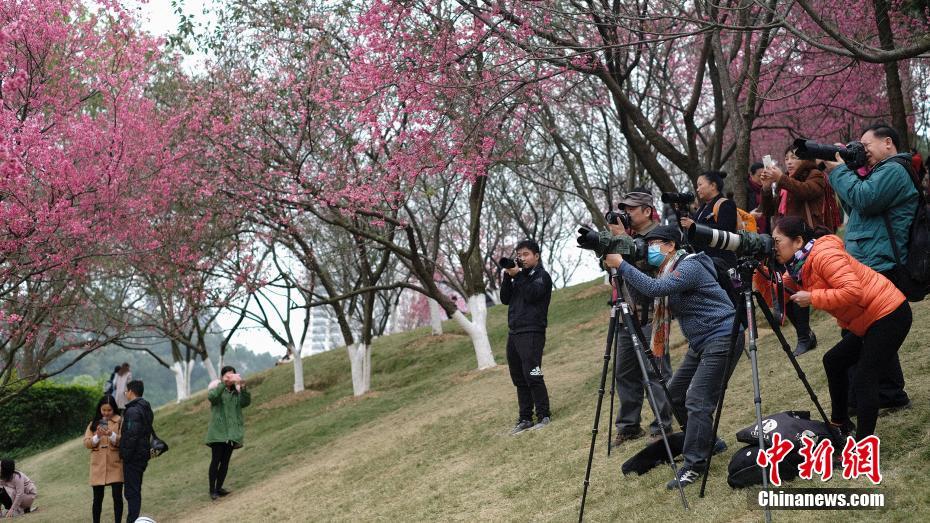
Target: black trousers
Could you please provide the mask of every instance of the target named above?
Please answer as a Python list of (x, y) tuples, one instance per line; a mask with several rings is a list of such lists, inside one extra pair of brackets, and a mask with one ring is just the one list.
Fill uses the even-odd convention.
[(0, 487), (0, 505), (6, 510), (11, 508), (13, 501), (7, 492), (5, 488)]
[(532, 420), (534, 405), (538, 420), (550, 416), (549, 400), (542, 370), (541, 363), (545, 341), (545, 332), (529, 332), (517, 334), (509, 333), (507, 347), (507, 360), (512, 381), (516, 388), (519, 408), (519, 420)]
[[(893, 353), (890, 363), (886, 366), (885, 374), (879, 377), (879, 407), (883, 408), (904, 406), (909, 400), (908, 395), (904, 389), (905, 385), (905, 380), (897, 351)], [(855, 388), (851, 386), (848, 392), (848, 401), (850, 406), (854, 407), (858, 404)], [(880, 273), (897, 286), (895, 270), (891, 269)], [(857, 367), (853, 366), (849, 369), (848, 378), (850, 384), (854, 383), (854, 378)], [(847, 331), (843, 331), (844, 337)]]
[(124, 460), (123, 464), (124, 482), (124, 493), (128, 508), (126, 523), (133, 523), (139, 516), (141, 508), (141, 492), (144, 472), (147, 466), (148, 461), (135, 461), (129, 462)]
[(224, 443), (210, 443), (212, 454), (208, 473), (209, 479), (210, 493), (214, 492), (222, 488), (224, 482), (227, 474), (229, 464), (233, 450), (233, 444), (228, 442)]
[[(114, 509), (114, 522), (119, 523), (122, 519), (123, 505), (123, 483), (114, 483), (110, 484)], [(105, 485), (96, 485), (92, 487), (93, 492), (92, 513), (93, 523), (100, 523), (102, 507), (105, 491)]]
[[(856, 437), (860, 439), (874, 433), (879, 406), (879, 384), (881, 377), (886, 375), (896, 358), (891, 357), (896, 354), (911, 328), (912, 316), (909, 304), (905, 301), (896, 310), (872, 324), (862, 338), (848, 332), (842, 340), (824, 355), (823, 362), (828, 381), (831, 399), (833, 421), (838, 422), (848, 420), (848, 409), (847, 396), (850, 384), (855, 391), (857, 399), (857, 426)], [(851, 384), (848, 376), (848, 371), (853, 365), (857, 365)]]

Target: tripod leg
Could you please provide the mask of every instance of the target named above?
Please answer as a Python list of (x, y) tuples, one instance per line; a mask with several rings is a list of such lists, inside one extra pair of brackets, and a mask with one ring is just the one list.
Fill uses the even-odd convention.
[(592, 434), (586, 470), (579, 514), (579, 523), (583, 522), (583, 517), (586, 498), (587, 493), (590, 482), (590, 476), (595, 449), (596, 441), (600, 419), (607, 375), (617, 329), (617, 305), (611, 308), (611, 314), (605, 350), (603, 358), (604, 359), (598, 392), (595, 415), (592, 430)]
[[(665, 376), (661, 371), (643, 332), (641, 327), (634, 317), (631, 316), (632, 323), (635, 329), (635, 333), (630, 336), (637, 336), (649, 363), (662, 389), (672, 413), (681, 428), (684, 429), (684, 421), (672, 406), (672, 399)], [(647, 388), (652, 385), (647, 380), (646, 385)], [(662, 424), (661, 418), (655, 418)]]
[[(757, 330), (755, 320), (751, 286), (742, 293), (744, 302), (743, 306), (747, 316), (748, 327), (749, 331), (749, 352), (751, 365), (755, 410), (758, 434), (759, 453), (766, 449), (762, 431), (761, 388), (759, 376), (757, 353)], [(763, 488), (767, 489), (769, 487), (768, 480), (768, 467), (762, 468), (762, 478)], [(766, 523), (771, 522), (771, 508), (765, 507), (765, 519)]]
[(712, 444), (707, 453), (705, 461), (706, 465), (705, 473), (702, 479), (701, 486), (699, 493), (700, 498), (704, 498), (714, 448), (718, 434), (718, 429), (724, 403), (725, 395), (731, 375), (739, 358), (734, 358), (734, 354), (739, 346), (738, 337), (743, 323), (739, 320), (741, 311), (738, 306), (735, 315), (731, 334), (730, 345), (727, 354), (724, 376), (721, 382), (719, 396), (714, 419), (712, 435)]
[(626, 327), (632, 335), (634, 350), (645, 383), (650, 405), (653, 411), (655, 417), (659, 422), (660, 430), (669, 461), (678, 489), (683, 507), (687, 510), (689, 506), (682, 486), (678, 480), (678, 473), (675, 466), (674, 456), (671, 450), (664, 424), (661, 420), (660, 412), (656, 405), (655, 396), (650, 386), (648, 386), (649, 380), (648, 372), (644, 361), (643, 346), (637, 332), (636, 333), (634, 322), (630, 314), (629, 307), (626, 303), (620, 302), (620, 310), (623, 322)]
[(758, 303), (759, 307), (776, 336), (780, 344), (813, 402), (824, 422), (833, 435), (841, 440), (843, 439), (838, 429), (832, 425), (815, 392), (808, 381), (805, 373), (799, 364), (789, 344), (785, 338), (772, 312), (768, 307), (763, 297), (760, 293), (756, 292), (754, 294)]
[[(608, 458), (611, 454), (612, 446), (612, 431), (614, 424), (614, 408), (615, 390), (617, 378), (617, 363), (619, 355), (619, 344), (615, 342), (614, 345), (614, 349), (613, 360), (611, 364), (611, 378), (610, 397), (609, 424), (607, 446), (607, 452)], [(620, 337), (615, 334), (615, 339)]]

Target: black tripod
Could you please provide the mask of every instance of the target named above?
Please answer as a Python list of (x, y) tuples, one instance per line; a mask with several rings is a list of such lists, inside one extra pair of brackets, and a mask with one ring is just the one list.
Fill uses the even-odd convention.
[[(644, 352), (651, 356), (651, 351), (646, 349), (629, 306), (622, 298), (622, 284), (618, 273), (611, 268), (611, 283), (616, 297), (611, 303), (611, 312), (599, 389), (590, 447), (579, 514), (579, 523), (583, 520), (586, 496), (590, 482), (590, 476), (601, 414), (607, 376), (610, 366), (611, 352), (617, 353), (619, 349), (618, 329), (626, 328), (634, 344), (634, 349), (647, 391), (649, 402), (655, 417), (659, 422), (661, 434), (672, 471), (676, 481), (682, 504), (685, 509), (689, 508), (682, 485), (677, 480), (678, 476), (673, 455), (665, 428), (655, 402), (655, 398), (649, 383), (649, 375), (645, 363)], [(655, 372), (671, 405), (671, 398), (663, 377), (654, 359), (648, 358)]]
[[(750, 359), (753, 385), (756, 420), (758, 431), (758, 442), (760, 450), (765, 449), (762, 427), (761, 395), (757, 355), (757, 341), (758, 337), (753, 299), (755, 297), (762, 312), (792, 364), (796, 372), (828, 428), (832, 427), (827, 416), (790, 347), (772, 313), (761, 294), (752, 290), (752, 276), (762, 263), (753, 258), (741, 258), (738, 262), (736, 273), (739, 284), (737, 290), (739, 294), (731, 337), (731, 343), (727, 356), (726, 368), (716, 409), (712, 441), (716, 440), (725, 394), (733, 369), (731, 365), (736, 348), (741, 327), (745, 326), (749, 332), (748, 354)], [(708, 452), (706, 460), (706, 470), (698, 497), (704, 497), (706, 485), (713, 453), (711, 448)], [(768, 488), (768, 471), (766, 467), (762, 471), (763, 488)], [(765, 508), (765, 522), (771, 521), (771, 511)]]

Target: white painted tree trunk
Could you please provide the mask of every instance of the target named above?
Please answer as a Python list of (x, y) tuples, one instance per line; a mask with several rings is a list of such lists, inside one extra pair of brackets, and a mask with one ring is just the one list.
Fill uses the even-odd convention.
[(370, 390), (371, 380), (371, 346), (361, 343), (358, 343), (347, 346), (347, 349), (350, 361), (354, 396), (360, 396), (366, 393)]
[(190, 377), (193, 366), (193, 361), (189, 362), (174, 361), (171, 366), (171, 369), (175, 376), (176, 384), (177, 403), (187, 399), (190, 397)]
[(439, 304), (436, 300), (429, 298), (428, 301), (429, 305), (430, 321), (433, 336), (443, 335), (442, 318), (443, 311)]
[(451, 316), (465, 331), (471, 339), (476, 355), (479, 370), (491, 368), (496, 366), (487, 331), (486, 323), (487, 312), (484, 294), (469, 296), (468, 304), (471, 317), (471, 321), (458, 310)]
[(302, 347), (291, 346), (289, 349), (289, 353), (293, 360), (294, 381), (293, 392), (302, 392), (305, 388), (302, 364)]
[(220, 358), (219, 366), (215, 367), (209, 357), (204, 358), (202, 362), (203, 365), (207, 371), (211, 381), (219, 379), (218, 368), (221, 369), (223, 365), (222, 356)]

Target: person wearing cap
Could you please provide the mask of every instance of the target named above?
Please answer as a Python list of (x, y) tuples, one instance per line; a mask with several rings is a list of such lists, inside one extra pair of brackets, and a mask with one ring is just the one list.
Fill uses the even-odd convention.
[[(647, 384), (644, 380), (635, 354), (631, 335), (624, 328), (618, 332), (619, 340), (619, 350), (615, 357), (615, 376), (619, 405), (615, 423), (617, 433), (612, 445), (617, 446), (623, 443), (644, 436), (645, 432), (641, 426), (641, 413)], [(630, 219), (630, 232), (634, 238), (642, 237), (656, 228), (653, 195), (644, 188), (636, 188), (631, 192), (627, 193), (617, 206), (627, 213)], [(631, 306), (647, 340), (651, 337), (653, 300), (627, 286)], [(646, 364), (651, 378), (648, 382), (655, 400), (655, 407), (667, 431), (671, 429), (671, 408), (658, 378), (652, 375), (652, 365)], [(667, 353), (660, 356), (654, 356), (656, 363), (666, 382), (671, 378), (672, 371), (670, 358)], [(637, 267), (645, 273), (655, 277), (656, 269), (644, 260), (637, 262)], [(661, 433), (660, 420), (654, 419), (650, 426), (650, 437), (658, 437)], [(623, 233), (615, 226), (611, 226), (613, 234)]]
[[(687, 217), (681, 217), (680, 224), (683, 229), (690, 229), (696, 223), (716, 229), (734, 233), (737, 229), (737, 208), (734, 202), (724, 197), (724, 179), (728, 173), (721, 171), (706, 171), (699, 176), (696, 185), (696, 193), (701, 205), (695, 213), (693, 218)], [(731, 268), (735, 267), (737, 260), (734, 252), (721, 249), (705, 247), (699, 247), (699, 251), (707, 253), (711, 257), (722, 259)]]
[[(678, 481), (684, 486), (695, 482), (705, 471), (707, 454), (713, 444), (714, 454), (724, 451), (727, 445), (720, 439), (713, 441), (713, 416), (727, 369), (726, 364), (735, 312), (732, 302), (718, 282), (714, 261), (705, 253), (688, 254), (680, 248), (680, 231), (676, 226), (657, 226), (644, 236), (649, 247), (648, 262), (659, 270), (656, 279), (643, 273), (618, 254), (608, 254), (603, 263), (608, 267), (617, 268), (626, 285), (655, 300), (651, 345), (654, 353), (663, 354), (668, 353), (671, 318), (677, 317), (682, 332), (689, 344), (687, 352), (669, 384), (672, 406), (680, 420), (684, 420), (683, 466), (678, 470), (677, 479), (667, 483), (667, 489), (676, 489)], [(731, 366), (739, 359), (731, 358)]]

